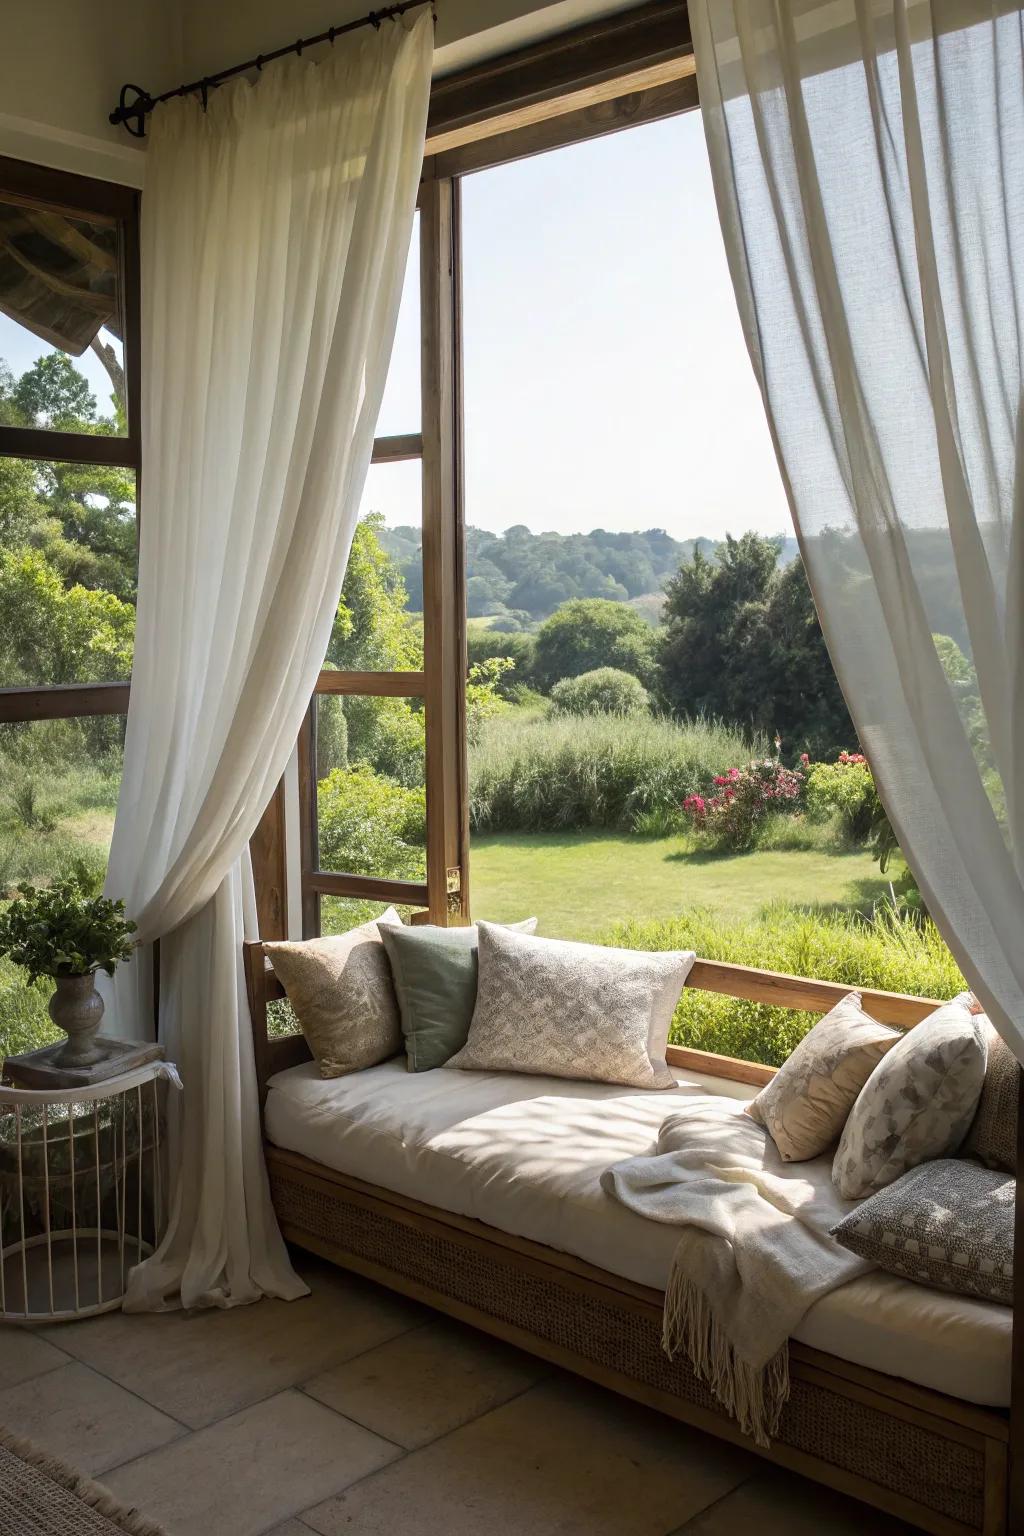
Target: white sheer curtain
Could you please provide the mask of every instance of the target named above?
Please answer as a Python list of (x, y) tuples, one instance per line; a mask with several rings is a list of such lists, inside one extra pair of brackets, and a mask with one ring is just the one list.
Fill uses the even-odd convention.
[[(247, 842), (285, 766), (327, 647), (369, 458), (395, 328), (423, 152), (433, 44), (432, 18), (427, 8), (407, 25), (390, 22), (338, 42), (323, 62), (276, 62), (253, 86), (241, 81), (212, 93), (206, 113), (194, 98), (159, 107), (152, 120), (142, 231), (144, 473), (137, 636), (122, 785), (107, 879), (108, 892), (124, 898), (146, 944), (160, 938), (160, 1034), (185, 1083), (183, 1116), (173, 1143), (175, 1197), (168, 1235), (156, 1254), (131, 1273), (129, 1308), (239, 1304), (267, 1294), (301, 1295), (273, 1217), (262, 1158), (249, 1022), (241, 966), (242, 936), (256, 936)], [(148, 1001), (146, 952), (125, 973), (115, 1001), (119, 1033), (139, 1033)]]
[(716, 192), (740, 313), (772, 429), (806, 566), (831, 655), (896, 834), (944, 936), (1000, 1032), (1024, 1061), (1024, 648), (1024, 426), (1022, 422), (1022, 326), (1024, 322), (1024, 51), (1019, 7), (961, 0), (690, 0), (699, 87)]

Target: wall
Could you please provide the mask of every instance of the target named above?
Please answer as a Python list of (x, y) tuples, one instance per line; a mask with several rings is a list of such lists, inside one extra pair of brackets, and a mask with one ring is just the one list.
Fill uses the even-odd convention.
[(4, 5), (0, 31), (0, 154), (136, 185), (141, 184), (145, 157), (122, 128), (112, 127), (106, 119), (125, 80), (146, 85), (156, 79), (181, 78), (181, 20), (178, 6), (165, 0), (19, 0)]
[[(126, 80), (155, 92), (365, 14), (371, 0), (188, 0), (6, 0), (0, 25), (0, 154), (139, 186), (144, 180), (145, 146), (106, 121)], [(437, 0), (436, 74), (448, 73), (625, 7), (636, 0)]]
[[(286, 9), (276, 0), (233, 0), (230, 4), (211, 5), (208, 0), (181, 0), (185, 71), (195, 77), (237, 59), (287, 43), (298, 36), (309, 35), (366, 14), (369, 0), (291, 0)], [(635, 0), (474, 0), (434, 0), (437, 16), (435, 74), (444, 74), (632, 5)]]

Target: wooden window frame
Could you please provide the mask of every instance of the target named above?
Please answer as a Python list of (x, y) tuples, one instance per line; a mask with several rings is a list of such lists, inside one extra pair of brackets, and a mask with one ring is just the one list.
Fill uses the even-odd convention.
[[(465, 693), (467, 667), (462, 389), (460, 179), (465, 174), (690, 110), (698, 104), (686, 7), (673, 0), (656, 1), (578, 28), (434, 83), (420, 192), (421, 418), (420, 432), (375, 440), (373, 464), (419, 458), (422, 465), (422, 545), (424, 604), (424, 671), (367, 673), (321, 671), (315, 693), (418, 698), (424, 700), (426, 745), (426, 880), (419, 882), (380, 879), (320, 869), (317, 842), (315, 698), (308, 711), (298, 741), (300, 893), (303, 937), (319, 935), (322, 896), (398, 903), (418, 909), (415, 918), (443, 925), (470, 921), (468, 786)], [(251, 841), (261, 934), (286, 938), (288, 902), (285, 781), (281, 782)]]
[[(0, 425), (0, 458), (112, 466), (136, 471), (136, 517), (138, 523), (141, 474), (141, 403), (139, 233), (140, 195), (135, 189), (0, 156), (0, 199), (94, 221), (117, 223), (121, 231), (118, 288), (121, 310), (128, 426), (128, 435), (115, 437)], [(0, 686), (0, 723), (76, 718), (127, 713), (130, 682)]]

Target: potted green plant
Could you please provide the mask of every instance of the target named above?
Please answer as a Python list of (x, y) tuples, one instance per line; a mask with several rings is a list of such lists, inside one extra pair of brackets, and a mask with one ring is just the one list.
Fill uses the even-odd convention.
[(90, 893), (76, 877), (41, 886), (19, 884), (16, 897), (0, 916), (0, 953), (27, 971), (32, 981), (45, 976), (53, 977), (56, 988), (48, 1004), (53, 1022), (69, 1036), (55, 1060), (62, 1067), (91, 1067), (104, 1056), (96, 1040), (105, 1005), (94, 984), (97, 970), (112, 976), (118, 964), (131, 959), (136, 924), (126, 918), (124, 903)]

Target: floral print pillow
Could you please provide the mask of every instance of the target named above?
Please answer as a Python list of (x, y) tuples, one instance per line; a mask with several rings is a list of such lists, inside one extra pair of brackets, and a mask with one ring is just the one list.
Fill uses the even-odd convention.
[(856, 1199), (872, 1195), (924, 1161), (952, 1156), (964, 1141), (978, 1105), (987, 1065), (987, 1043), (983, 1018), (973, 1013), (971, 995), (966, 993), (941, 1006), (908, 1033), (879, 1063), (865, 1084), (847, 1120), (833, 1164), (833, 1183), (843, 1198)]

